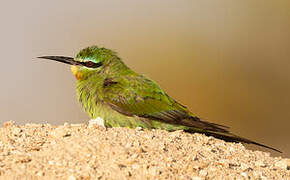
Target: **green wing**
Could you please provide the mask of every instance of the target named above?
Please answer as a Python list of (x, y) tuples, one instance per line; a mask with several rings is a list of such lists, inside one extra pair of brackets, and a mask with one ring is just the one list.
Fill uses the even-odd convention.
[(188, 132), (199, 132), (232, 142), (240, 142), (253, 144), (274, 150), (274, 151), (281, 152), (279, 150), (233, 134), (228, 131), (228, 127), (204, 121), (195, 116), (184, 106), (180, 104), (170, 97), (154, 82), (148, 79), (143, 76), (134, 74), (134, 75), (123, 76), (120, 78), (111, 78), (105, 79), (103, 86), (103, 93), (105, 102), (115, 110), (127, 116), (133, 116), (133, 115), (171, 124), (186, 126), (190, 128), (185, 130)]
[(135, 75), (129, 75), (116, 78), (108, 78), (104, 81), (103, 90), (103, 97), (105, 102), (113, 109), (119, 112), (128, 116), (133, 116), (133, 115), (163, 122), (171, 124), (181, 125), (199, 129), (212, 131), (217, 132), (229, 132), (225, 126), (220, 125), (200, 120), (199, 118), (190, 113), (188, 109), (171, 98), (154, 82), (148, 79), (143, 76), (134, 74)]

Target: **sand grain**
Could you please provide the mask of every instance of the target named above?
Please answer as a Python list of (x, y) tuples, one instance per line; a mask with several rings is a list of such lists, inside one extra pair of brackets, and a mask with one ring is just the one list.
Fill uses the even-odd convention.
[(80, 179), (196, 179), (250, 179), (290, 179), (290, 159), (276, 158), (270, 157), (269, 153), (248, 150), (241, 144), (227, 143), (221, 140), (199, 134), (189, 134), (181, 131), (171, 132), (160, 130), (153, 130), (153, 131), (138, 129), (114, 128), (105, 129), (91, 124), (89, 126), (85, 124), (70, 124), (66, 123), (61, 126), (54, 126), (47, 124), (27, 124), (24, 126), (19, 126), (7, 121), (0, 130), (0, 178), (39, 179), (67, 179), (71, 180)]

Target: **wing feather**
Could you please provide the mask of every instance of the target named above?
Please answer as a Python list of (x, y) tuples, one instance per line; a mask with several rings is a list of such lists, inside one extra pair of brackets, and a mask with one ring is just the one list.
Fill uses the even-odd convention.
[(103, 88), (104, 99), (108, 104), (113, 109), (125, 115), (131, 116), (133, 115), (150, 119), (172, 124), (188, 126), (189, 127), (200, 128), (204, 130), (208, 130), (216, 132), (229, 132), (226, 126), (216, 124), (200, 120), (199, 118), (195, 116), (184, 106), (180, 104), (176, 101), (167, 95), (156, 83), (148, 79), (143, 76), (139, 75), (140, 76), (123, 76), (120, 78), (109, 78), (115, 83), (110, 83), (106, 82), (106, 86)]

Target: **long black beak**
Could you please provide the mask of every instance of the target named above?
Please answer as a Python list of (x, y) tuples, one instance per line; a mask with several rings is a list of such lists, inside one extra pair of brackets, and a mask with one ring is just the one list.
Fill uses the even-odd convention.
[(71, 57), (57, 56), (43, 56), (39, 57), (36, 58), (40, 58), (45, 59), (52, 60), (68, 64), (73, 65), (83, 65), (79, 62), (74, 60), (75, 59)]

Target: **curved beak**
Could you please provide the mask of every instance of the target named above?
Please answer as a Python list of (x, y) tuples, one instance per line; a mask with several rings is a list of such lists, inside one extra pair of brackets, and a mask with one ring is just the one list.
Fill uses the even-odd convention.
[(66, 63), (64, 64), (77, 65), (81, 65), (81, 63), (77, 61), (73, 60), (75, 59), (71, 57), (57, 56), (42, 56), (40, 57), (36, 57), (38, 58), (52, 60), (59, 62)]

